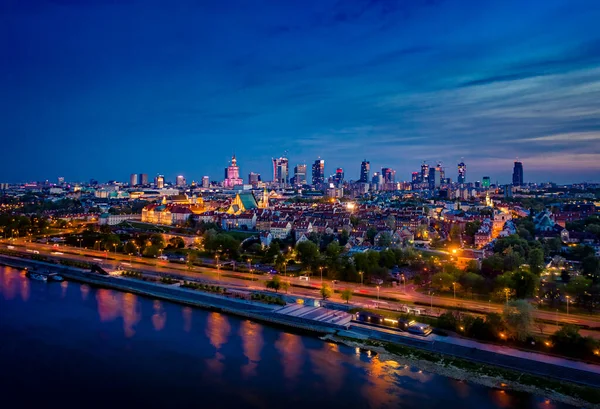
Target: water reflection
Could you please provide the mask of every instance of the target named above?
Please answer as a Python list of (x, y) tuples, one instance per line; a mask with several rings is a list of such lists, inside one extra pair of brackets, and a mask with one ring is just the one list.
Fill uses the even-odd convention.
[(261, 358), (260, 353), (263, 346), (263, 340), (261, 332), (262, 326), (259, 325), (248, 320), (246, 320), (241, 323), (239, 333), (242, 340), (242, 347), (245, 355), (249, 361), (242, 369), (242, 372), (245, 377), (255, 375), (257, 365)]
[(66, 295), (68, 287), (68, 282), (66, 281), (62, 281), (60, 285), (61, 285), (61, 299), (64, 299)]
[(152, 317), (152, 322), (153, 326), (156, 331), (161, 331), (165, 326), (167, 317), (166, 313), (163, 308), (162, 304), (158, 299), (153, 302), (154, 313)]
[(371, 407), (393, 407), (398, 406), (401, 395), (405, 393), (404, 388), (396, 388), (392, 394), (388, 390), (391, 381), (389, 367), (386, 365), (377, 356), (372, 358), (367, 372), (367, 380), (361, 389), (361, 393), (370, 404)]
[(117, 293), (111, 290), (103, 289), (98, 289), (96, 292), (97, 308), (98, 314), (102, 322), (112, 321), (118, 317), (120, 312), (120, 305), (119, 301), (116, 296)]
[(135, 331), (134, 327), (140, 320), (142, 316), (141, 311), (141, 307), (137, 296), (131, 293), (124, 293), (122, 296), (122, 307), (123, 325), (124, 333), (127, 338), (131, 338), (135, 335)]
[(212, 346), (217, 350), (214, 357), (206, 360), (207, 365), (213, 373), (220, 374), (224, 371), (225, 367), (224, 361), (225, 357), (219, 350), (228, 340), (231, 331), (231, 327), (226, 316), (213, 312), (208, 316), (205, 332)]
[[(5, 300), (11, 300), (15, 297), (18, 290), (20, 276), (23, 275), (21, 271), (8, 267), (0, 267), (0, 268), (4, 270), (3, 274), (0, 274), (0, 290)], [(24, 271), (23, 276), (24, 278)]]
[(80, 287), (81, 297), (82, 295), (82, 300), (87, 300), (89, 292), (90, 292), (90, 287), (86, 284), (82, 284)]
[(343, 378), (346, 372), (346, 368), (340, 364), (337, 345), (332, 343), (323, 344), (323, 349), (312, 350), (308, 350), (308, 353), (314, 372), (322, 377), (324, 382), (323, 383), (331, 395), (337, 394), (341, 388), (343, 383)]
[(22, 301), (28, 301), (30, 296), (30, 280), (26, 279), (25, 279), (21, 281), (20, 291), (21, 297)]
[(282, 332), (275, 344), (276, 349), (278, 350), (282, 357), (282, 362), (284, 374), (284, 377), (293, 382), (297, 378), (304, 363), (304, 346), (302, 342), (302, 338), (300, 336), (288, 333)]
[(192, 308), (186, 306), (182, 308), (182, 314), (184, 322), (184, 331), (189, 333), (191, 331), (192, 325)]

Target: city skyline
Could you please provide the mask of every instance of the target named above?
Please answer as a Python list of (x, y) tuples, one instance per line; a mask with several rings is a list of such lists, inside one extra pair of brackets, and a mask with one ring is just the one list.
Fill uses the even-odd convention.
[(313, 163), (318, 156), (326, 160), (326, 177), (343, 167), (346, 179), (358, 179), (362, 157), (370, 159), (372, 172), (388, 166), (396, 171), (398, 180), (408, 180), (423, 160), (443, 161), (450, 177), (456, 181), (456, 165), (462, 157), (468, 166), (467, 181), (481, 180), (483, 176), (509, 184), (515, 159), (525, 163), (525, 181), (568, 183), (597, 180), (600, 169), (600, 51), (596, 26), (600, 9), (595, 1), (478, 2), (463, 0), (460, 8), (450, 2), (323, 1), (298, 4), (276, 2), (221, 4), (183, 2), (169, 9), (156, 2), (69, 1), (48, 0), (29, 2), (6, 2), (0, 6), (0, 49), (9, 63), (0, 65), (0, 84), (7, 97), (0, 102), (0, 130), (6, 151), (27, 153), (25, 161), (18, 155), (8, 155), (0, 166), (0, 178), (7, 183), (65, 176), (68, 180), (125, 180), (132, 171), (168, 175), (185, 175), (188, 181), (207, 175), (218, 181), (233, 152), (239, 152), (242, 176), (252, 172), (271, 175), (273, 158), (288, 150), (291, 170), (297, 163)]

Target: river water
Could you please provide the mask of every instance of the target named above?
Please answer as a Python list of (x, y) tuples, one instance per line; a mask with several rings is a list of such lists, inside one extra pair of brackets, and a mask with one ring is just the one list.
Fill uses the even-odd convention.
[(210, 408), (308, 408), (312, 406), (334, 408), (571, 408), (566, 405), (528, 394), (502, 391), (454, 380), (389, 361), (385, 362), (368, 353), (234, 317), (116, 291), (96, 288), (72, 282), (44, 283), (27, 279), (22, 270), (0, 266), (0, 406), (8, 408), (48, 407), (53, 408), (174, 408), (187, 407)]

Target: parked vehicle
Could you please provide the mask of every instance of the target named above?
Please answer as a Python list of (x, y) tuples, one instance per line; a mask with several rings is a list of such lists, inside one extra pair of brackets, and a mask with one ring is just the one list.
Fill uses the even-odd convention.
[(300, 275), (299, 280), (304, 281), (308, 281), (310, 280), (309, 276), (305, 275), (302, 276), (301, 277)]

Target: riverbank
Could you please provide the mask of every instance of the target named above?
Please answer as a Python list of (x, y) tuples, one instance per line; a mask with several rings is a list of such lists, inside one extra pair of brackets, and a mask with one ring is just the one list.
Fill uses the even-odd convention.
[[(552, 395), (554, 399), (567, 403), (579, 405), (583, 402), (600, 407), (600, 394), (593, 387), (577, 385), (566, 379), (556, 380), (557, 369), (574, 380), (576, 371), (568, 368), (556, 368), (552, 371), (545, 369), (542, 364), (533, 375), (531, 369), (526, 368), (525, 361), (516, 360), (517, 368), (505, 369), (506, 365), (493, 365), (499, 361), (481, 356), (476, 359), (456, 356), (456, 349), (447, 354), (429, 350), (425, 346), (416, 344), (417, 340), (422, 344), (426, 339), (413, 340), (409, 339), (392, 342), (378, 340), (338, 326), (275, 313), (273, 307), (249, 301), (232, 299), (218, 295), (190, 290), (170, 285), (150, 283), (134, 279), (101, 275), (77, 268), (60, 266), (48, 263), (9, 257), (0, 257), (0, 263), (18, 268), (31, 267), (42, 267), (58, 272), (67, 279), (93, 285), (141, 295), (238, 316), (269, 325), (319, 336), (326, 334), (326, 340), (346, 343), (351, 346), (371, 350), (378, 353), (383, 358), (425, 369), (430, 372), (461, 380), (477, 383), (487, 386), (526, 391), (545, 396)], [(520, 370), (531, 373), (527, 374), (516, 372)], [(543, 377), (546, 370), (548, 378)]]
[(377, 353), (381, 361), (393, 361), (402, 366), (416, 367), (422, 370), (465, 382), (472, 383), (502, 390), (510, 390), (529, 393), (547, 397), (551, 400), (586, 408), (600, 408), (600, 391), (594, 388), (562, 382), (492, 366), (473, 363), (465, 360), (444, 356), (401, 345), (375, 341), (365, 340), (360, 341), (349, 337), (334, 335), (326, 335), (320, 338), (327, 341)]

